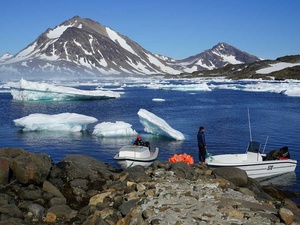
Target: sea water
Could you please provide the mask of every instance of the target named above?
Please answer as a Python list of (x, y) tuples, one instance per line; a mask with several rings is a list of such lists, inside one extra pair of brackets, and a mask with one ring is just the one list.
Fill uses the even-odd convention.
[[(198, 163), (198, 152), (196, 136), (199, 126), (205, 126), (205, 131), (208, 151), (212, 156), (218, 154), (241, 153), (245, 152), (250, 139), (258, 141), (262, 144), (261, 150), (265, 152), (288, 145), (292, 159), (300, 160), (300, 98), (287, 96), (279, 93), (259, 92), (251, 92), (235, 90), (214, 89), (210, 91), (187, 91), (152, 89), (141, 86), (126, 87), (122, 90), (123, 94), (120, 98), (107, 100), (44, 102), (25, 102), (13, 100), (9, 92), (0, 92), (0, 148), (7, 147), (23, 148), (28, 151), (36, 153), (44, 152), (51, 156), (52, 160), (56, 163), (63, 159), (68, 154), (85, 154), (117, 166), (112, 158), (122, 146), (132, 143), (136, 137), (126, 137), (100, 138), (92, 135), (93, 127), (98, 123), (122, 121), (132, 124), (132, 128), (142, 136), (144, 141), (149, 141), (152, 148), (159, 147), (160, 151), (159, 160), (166, 161), (175, 154), (186, 153), (192, 155)], [(23, 132), (13, 124), (13, 120), (34, 113), (56, 114), (65, 112), (78, 113), (97, 118), (98, 122), (89, 126), (87, 131), (74, 133), (68, 132), (41, 131), (37, 132)], [(139, 120), (137, 113), (141, 108), (148, 110), (164, 120), (173, 128), (185, 134), (186, 141), (176, 141), (146, 133)], [(300, 168), (298, 165), (295, 173), (265, 182), (277, 182), (292, 190), (300, 192)], [(95, 89), (95, 86), (85, 86), (84, 89)], [(162, 99), (165, 101), (156, 101), (152, 99)]]

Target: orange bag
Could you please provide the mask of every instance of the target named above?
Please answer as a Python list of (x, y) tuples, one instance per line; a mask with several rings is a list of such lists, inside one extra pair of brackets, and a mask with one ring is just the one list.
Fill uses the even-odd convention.
[(180, 155), (174, 154), (173, 157), (169, 158), (168, 161), (171, 162), (175, 163), (178, 162), (185, 162), (189, 164), (189, 165), (194, 164), (194, 161), (192, 156), (185, 153), (183, 154), (178, 154)]

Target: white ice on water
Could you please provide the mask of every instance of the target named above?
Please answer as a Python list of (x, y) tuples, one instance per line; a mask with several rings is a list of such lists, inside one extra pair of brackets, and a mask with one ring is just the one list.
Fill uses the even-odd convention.
[(43, 101), (47, 100), (50, 101), (73, 100), (82, 100), (99, 99), (116, 98), (121, 97), (119, 93), (113, 91), (93, 90), (82, 90), (70, 87), (58, 86), (53, 85), (45, 83), (37, 82), (26, 81), (25, 79), (22, 79), (18, 82), (10, 82), (6, 85), (11, 88), (11, 92), (13, 99), (17, 100), (26, 101)]
[(98, 121), (96, 118), (75, 113), (63, 113), (51, 115), (47, 114), (42, 114), (36, 113), (17, 119), (13, 120), (17, 127), (21, 127), (23, 131), (42, 131), (46, 130), (53, 131), (62, 131), (79, 132), (87, 129), (87, 126)]
[(157, 135), (168, 137), (172, 139), (179, 140), (185, 140), (185, 139), (184, 135), (180, 132), (172, 128), (166, 121), (152, 113), (144, 109), (140, 109), (137, 114), (138, 114), (141, 123), (144, 127), (144, 131)]
[(120, 137), (133, 136), (137, 135), (137, 132), (131, 128), (132, 126), (131, 124), (121, 121), (116, 121), (115, 123), (109, 122), (104, 122), (97, 124), (94, 128), (93, 135), (95, 135), (99, 137)]

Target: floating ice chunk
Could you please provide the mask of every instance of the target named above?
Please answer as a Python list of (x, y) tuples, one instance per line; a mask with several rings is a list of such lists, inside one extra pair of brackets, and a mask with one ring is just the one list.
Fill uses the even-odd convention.
[(166, 100), (165, 99), (157, 98), (153, 98), (152, 101), (162, 102)]
[(295, 97), (300, 97), (300, 86), (299, 84), (297, 85), (293, 85), (293, 86), (291, 85), (284, 91), (282, 93), (288, 96)]
[(164, 120), (160, 118), (154, 114), (144, 109), (140, 109), (137, 114), (138, 114), (140, 121), (144, 127), (144, 131), (148, 132), (153, 134), (165, 136), (176, 140), (183, 140), (185, 139), (184, 135), (180, 132), (174, 129)]
[(131, 128), (132, 125), (128, 123), (121, 121), (116, 121), (116, 123), (107, 122), (103, 122), (99, 124), (97, 124), (94, 128), (93, 135), (95, 135), (101, 137), (118, 137), (129, 136), (133, 136), (137, 135), (137, 132)]
[(119, 93), (111, 91), (95, 90), (82, 90), (70, 87), (58, 86), (37, 82), (32, 82), (22, 79), (18, 82), (9, 82), (7, 85), (11, 88), (11, 92), (13, 99), (17, 100), (26, 101), (49, 101), (72, 100), (82, 100), (103, 99), (116, 98), (121, 97)]
[(208, 85), (206, 84), (208, 83), (197, 83), (195, 84), (151, 84), (147, 85), (148, 88), (157, 89), (169, 90), (178, 91), (212, 91)]
[(53, 130), (77, 132), (87, 129), (88, 124), (94, 123), (98, 121), (96, 118), (79, 114), (73, 113), (64, 113), (51, 115), (45, 114), (41, 114), (35, 113), (37, 114), (31, 114), (27, 116), (17, 119), (13, 120), (17, 127), (22, 127), (22, 131), (32, 131)]

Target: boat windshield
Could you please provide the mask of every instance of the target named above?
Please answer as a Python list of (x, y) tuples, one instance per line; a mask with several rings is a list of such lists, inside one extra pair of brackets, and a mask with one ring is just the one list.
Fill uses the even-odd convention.
[(256, 141), (251, 141), (249, 144), (247, 151), (258, 153), (260, 149), (260, 143)]

